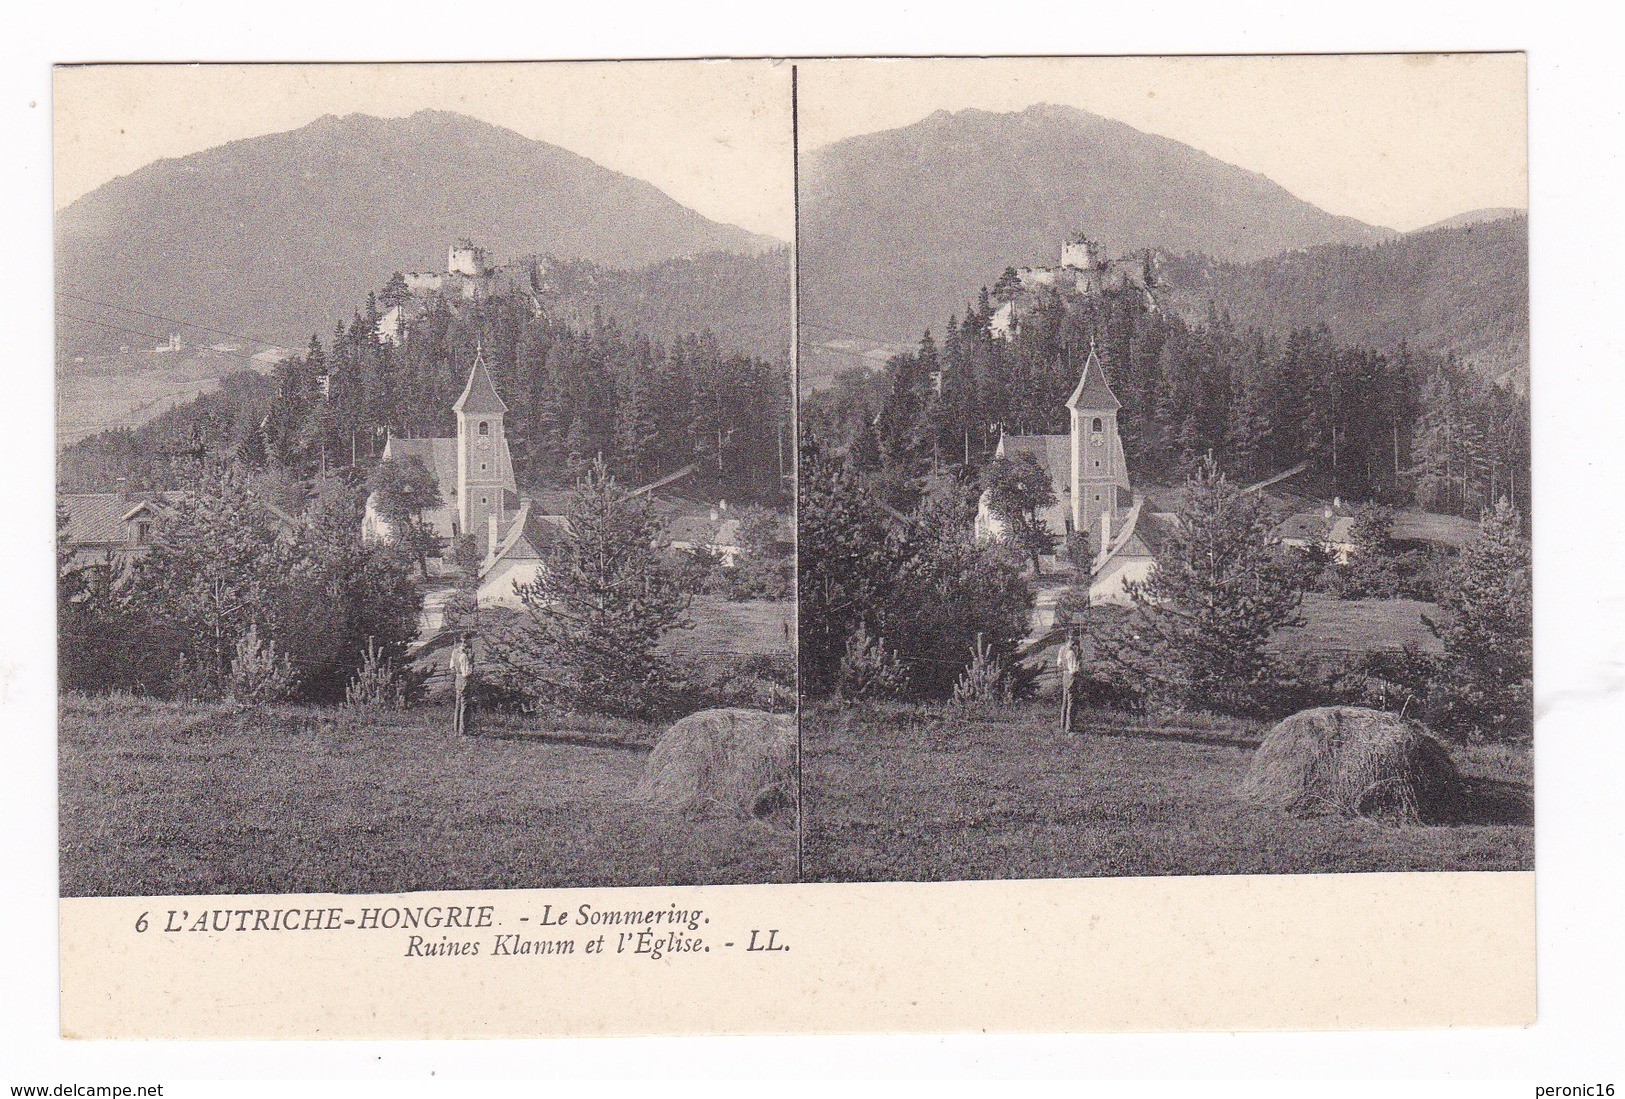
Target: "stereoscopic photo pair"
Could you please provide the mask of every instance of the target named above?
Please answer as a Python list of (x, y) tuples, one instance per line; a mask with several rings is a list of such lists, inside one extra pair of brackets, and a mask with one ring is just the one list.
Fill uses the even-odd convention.
[(1514, 55), (545, 63), (519, 65), (69, 66), (56, 73), (57, 530), (61, 891), (70, 898), (989, 879), (1532, 869), (1529, 339), (1523, 57)]

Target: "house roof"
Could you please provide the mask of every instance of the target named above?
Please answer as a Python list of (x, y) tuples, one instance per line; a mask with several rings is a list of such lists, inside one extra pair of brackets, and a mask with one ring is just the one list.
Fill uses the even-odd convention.
[(1068, 408), (1116, 412), (1122, 407), (1109, 385), (1102, 365), (1093, 347), (1091, 347), (1082, 375), (1067, 404)]
[(126, 523), (145, 507), (156, 512), (174, 493), (103, 493), (99, 494), (63, 494), (59, 498), (67, 515), (65, 537), (70, 543), (80, 545), (126, 542)]
[(385, 444), (384, 458), (398, 460), (410, 457), (420, 458), (434, 477), (443, 498), (449, 506), (455, 498), (458, 484), (457, 471), (457, 440), (453, 438), (404, 438), (392, 436)]
[(1151, 511), (1144, 497), (1137, 497), (1104, 553), (1098, 552), (1092, 572), (1098, 575), (1112, 561), (1137, 558), (1154, 558), (1167, 544), (1170, 528), (1178, 526), (1179, 520), (1175, 514)]
[(476, 357), (464, 390), (453, 407), (456, 412), (474, 415), (501, 415), (508, 409), (497, 392), (481, 353), (477, 350)]
[(543, 515), (531, 500), (525, 499), (520, 502), (520, 508), (496, 553), (481, 574), (500, 561), (544, 560), (567, 538), (568, 524), (562, 515)]

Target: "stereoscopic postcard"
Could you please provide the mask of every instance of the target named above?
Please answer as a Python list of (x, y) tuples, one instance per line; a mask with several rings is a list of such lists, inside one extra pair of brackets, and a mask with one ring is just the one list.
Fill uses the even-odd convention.
[(500, 64), (62, 65), (55, 75), (56, 472), (62, 1032), (84, 1038), (401, 1038), (844, 1031), (1294, 1029), (1525, 1025), (1534, 1019), (1530, 365), (1524, 58), (1468, 55), (534, 62)]

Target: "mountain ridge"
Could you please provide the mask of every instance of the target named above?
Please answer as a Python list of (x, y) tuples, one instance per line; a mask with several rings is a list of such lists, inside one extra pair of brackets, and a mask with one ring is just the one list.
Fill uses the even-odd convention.
[(1116, 255), (1149, 247), (1243, 262), (1324, 243), (1377, 243), (1399, 236), (1393, 230), (1328, 213), (1302, 200), (1261, 174), (1225, 162), (1189, 145), (1074, 107), (1039, 104), (1019, 112), (938, 111), (909, 126), (846, 138), (812, 151), (802, 172), (801, 213), (802, 311), (809, 321), (883, 341), (910, 341), (963, 306), (967, 288), (990, 284), (1007, 263), (1054, 264), (1062, 238), (1082, 229)]
[[(58, 286), (167, 317), (207, 316), (219, 328), (248, 332), (293, 346), (352, 314), (357, 287), (380, 286), (397, 270), (442, 269), (447, 245), (468, 236), (499, 258), (552, 254), (629, 270), (717, 251), (754, 255), (781, 243), (704, 217), (643, 180), (608, 169), (574, 152), (455, 112), (424, 110), (403, 118), (327, 114), (298, 129), (240, 139), (181, 157), (160, 159), (81, 196), (56, 213)], [(78, 321), (61, 321), (58, 341), (65, 352), (111, 341)]]

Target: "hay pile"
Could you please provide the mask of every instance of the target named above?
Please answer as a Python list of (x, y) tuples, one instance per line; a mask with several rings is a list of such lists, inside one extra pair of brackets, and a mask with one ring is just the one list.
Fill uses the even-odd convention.
[(738, 708), (705, 710), (678, 720), (660, 737), (633, 795), (641, 803), (698, 817), (725, 815), (747, 817), (793, 827), (797, 788), (795, 772), (795, 728), (793, 716)]
[(1449, 819), (1462, 794), (1460, 777), (1445, 748), (1418, 724), (1391, 713), (1350, 706), (1334, 706), (1306, 710), (1286, 718), (1269, 731), (1256, 752), (1237, 794), (1252, 803), (1301, 815), (1322, 814), (1383, 817), (1402, 823), (1434, 823)]

